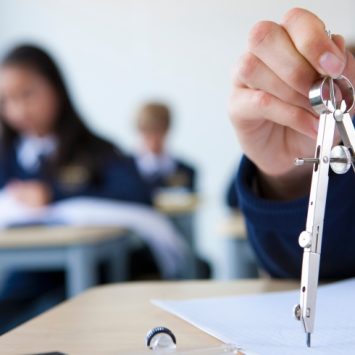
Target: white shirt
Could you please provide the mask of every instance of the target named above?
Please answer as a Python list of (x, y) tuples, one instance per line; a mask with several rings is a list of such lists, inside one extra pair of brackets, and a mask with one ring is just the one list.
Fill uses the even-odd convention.
[(17, 159), (20, 165), (26, 170), (32, 172), (36, 171), (40, 166), (41, 158), (46, 157), (52, 155), (56, 151), (58, 144), (57, 140), (54, 136), (50, 136), (40, 137), (28, 135), (25, 135), (20, 138), (16, 150)]
[(140, 151), (136, 156), (136, 160), (138, 169), (142, 176), (148, 178), (155, 175), (164, 176), (168, 176), (174, 173), (176, 169), (176, 162), (174, 158), (169, 154), (165, 153), (158, 155), (152, 153), (147, 151)]

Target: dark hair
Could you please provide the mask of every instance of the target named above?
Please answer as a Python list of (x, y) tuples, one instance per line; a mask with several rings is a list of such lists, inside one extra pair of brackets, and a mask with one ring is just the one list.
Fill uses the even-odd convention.
[[(61, 167), (73, 163), (79, 163), (87, 168), (90, 172), (95, 174), (99, 172), (103, 157), (112, 154), (121, 155), (117, 147), (105, 140), (93, 134), (82, 121), (71, 100), (62, 75), (57, 65), (48, 53), (41, 48), (31, 45), (20, 45), (8, 52), (2, 60), (2, 65), (18, 66), (32, 70), (40, 75), (50, 83), (56, 91), (59, 99), (59, 107), (55, 123), (54, 132), (58, 139), (58, 148), (57, 153), (51, 164), (51, 170), (55, 173)], [(18, 136), (17, 132), (7, 125), (0, 112), (0, 119), (1, 141), (5, 150), (13, 145)]]

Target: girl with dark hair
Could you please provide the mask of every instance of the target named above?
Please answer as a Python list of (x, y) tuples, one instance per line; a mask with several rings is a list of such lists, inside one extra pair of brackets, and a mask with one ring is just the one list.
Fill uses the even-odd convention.
[(30, 45), (22, 45), (9, 52), (2, 61), (0, 69), (0, 188), (6, 188), (19, 201), (32, 206), (39, 206), (69, 197), (80, 196), (102, 197), (134, 202), (149, 203), (149, 196), (135, 169), (133, 162), (109, 142), (95, 135), (86, 127), (73, 106), (58, 68), (49, 55), (41, 49)]
[[(12, 50), (5, 56), (0, 65), (0, 188), (22, 204), (34, 207), (44, 206), (56, 201), (77, 196), (86, 196), (150, 204), (149, 194), (135, 167), (133, 160), (127, 157), (118, 149), (110, 143), (92, 133), (81, 120), (72, 103), (62, 77), (58, 68), (50, 56), (42, 49), (29, 45), (22, 45)], [(12, 273), (5, 282), (5, 286), (0, 292), (0, 333), (18, 323), (30, 317), (43, 308), (28, 308), (29, 303), (51, 292), (63, 283), (63, 275), (56, 273), (26, 273)], [(14, 324), (5, 319), (5, 310), (14, 315), (9, 311), (15, 309), (19, 317)], [(57, 293), (55, 301), (47, 303), (47, 307), (62, 299)], [(31, 313), (24, 312), (32, 309)]]

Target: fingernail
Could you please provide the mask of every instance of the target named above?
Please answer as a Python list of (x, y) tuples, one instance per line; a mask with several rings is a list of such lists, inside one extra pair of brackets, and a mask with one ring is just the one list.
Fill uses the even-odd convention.
[(320, 58), (320, 64), (324, 71), (329, 75), (334, 78), (335, 78), (341, 75), (345, 65), (345, 61), (341, 59), (332, 53), (330, 52), (325, 52)]

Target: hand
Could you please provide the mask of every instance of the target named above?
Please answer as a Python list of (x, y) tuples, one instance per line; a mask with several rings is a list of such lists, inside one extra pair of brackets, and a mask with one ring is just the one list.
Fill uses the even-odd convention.
[(19, 202), (31, 207), (37, 208), (45, 206), (49, 204), (51, 200), (51, 194), (50, 190), (47, 185), (41, 182), (33, 180), (28, 181), (15, 181), (10, 183), (7, 187), (7, 191)]
[(295, 157), (310, 157), (314, 155), (318, 124), (318, 117), (312, 110), (308, 100), (308, 92), (313, 83), (322, 75), (338, 76), (342, 73), (355, 83), (355, 65), (353, 56), (345, 51), (344, 39), (336, 34), (331, 40), (325, 32), (325, 24), (313, 14), (303, 9), (291, 9), (280, 24), (265, 21), (256, 24), (250, 33), (248, 50), (237, 65), (234, 78), (234, 85), (230, 108), (231, 118), (244, 152), (258, 167), (261, 186), (267, 197), (279, 199), (288, 199), (301, 196), (308, 191), (312, 166), (294, 167), (293, 162)]

